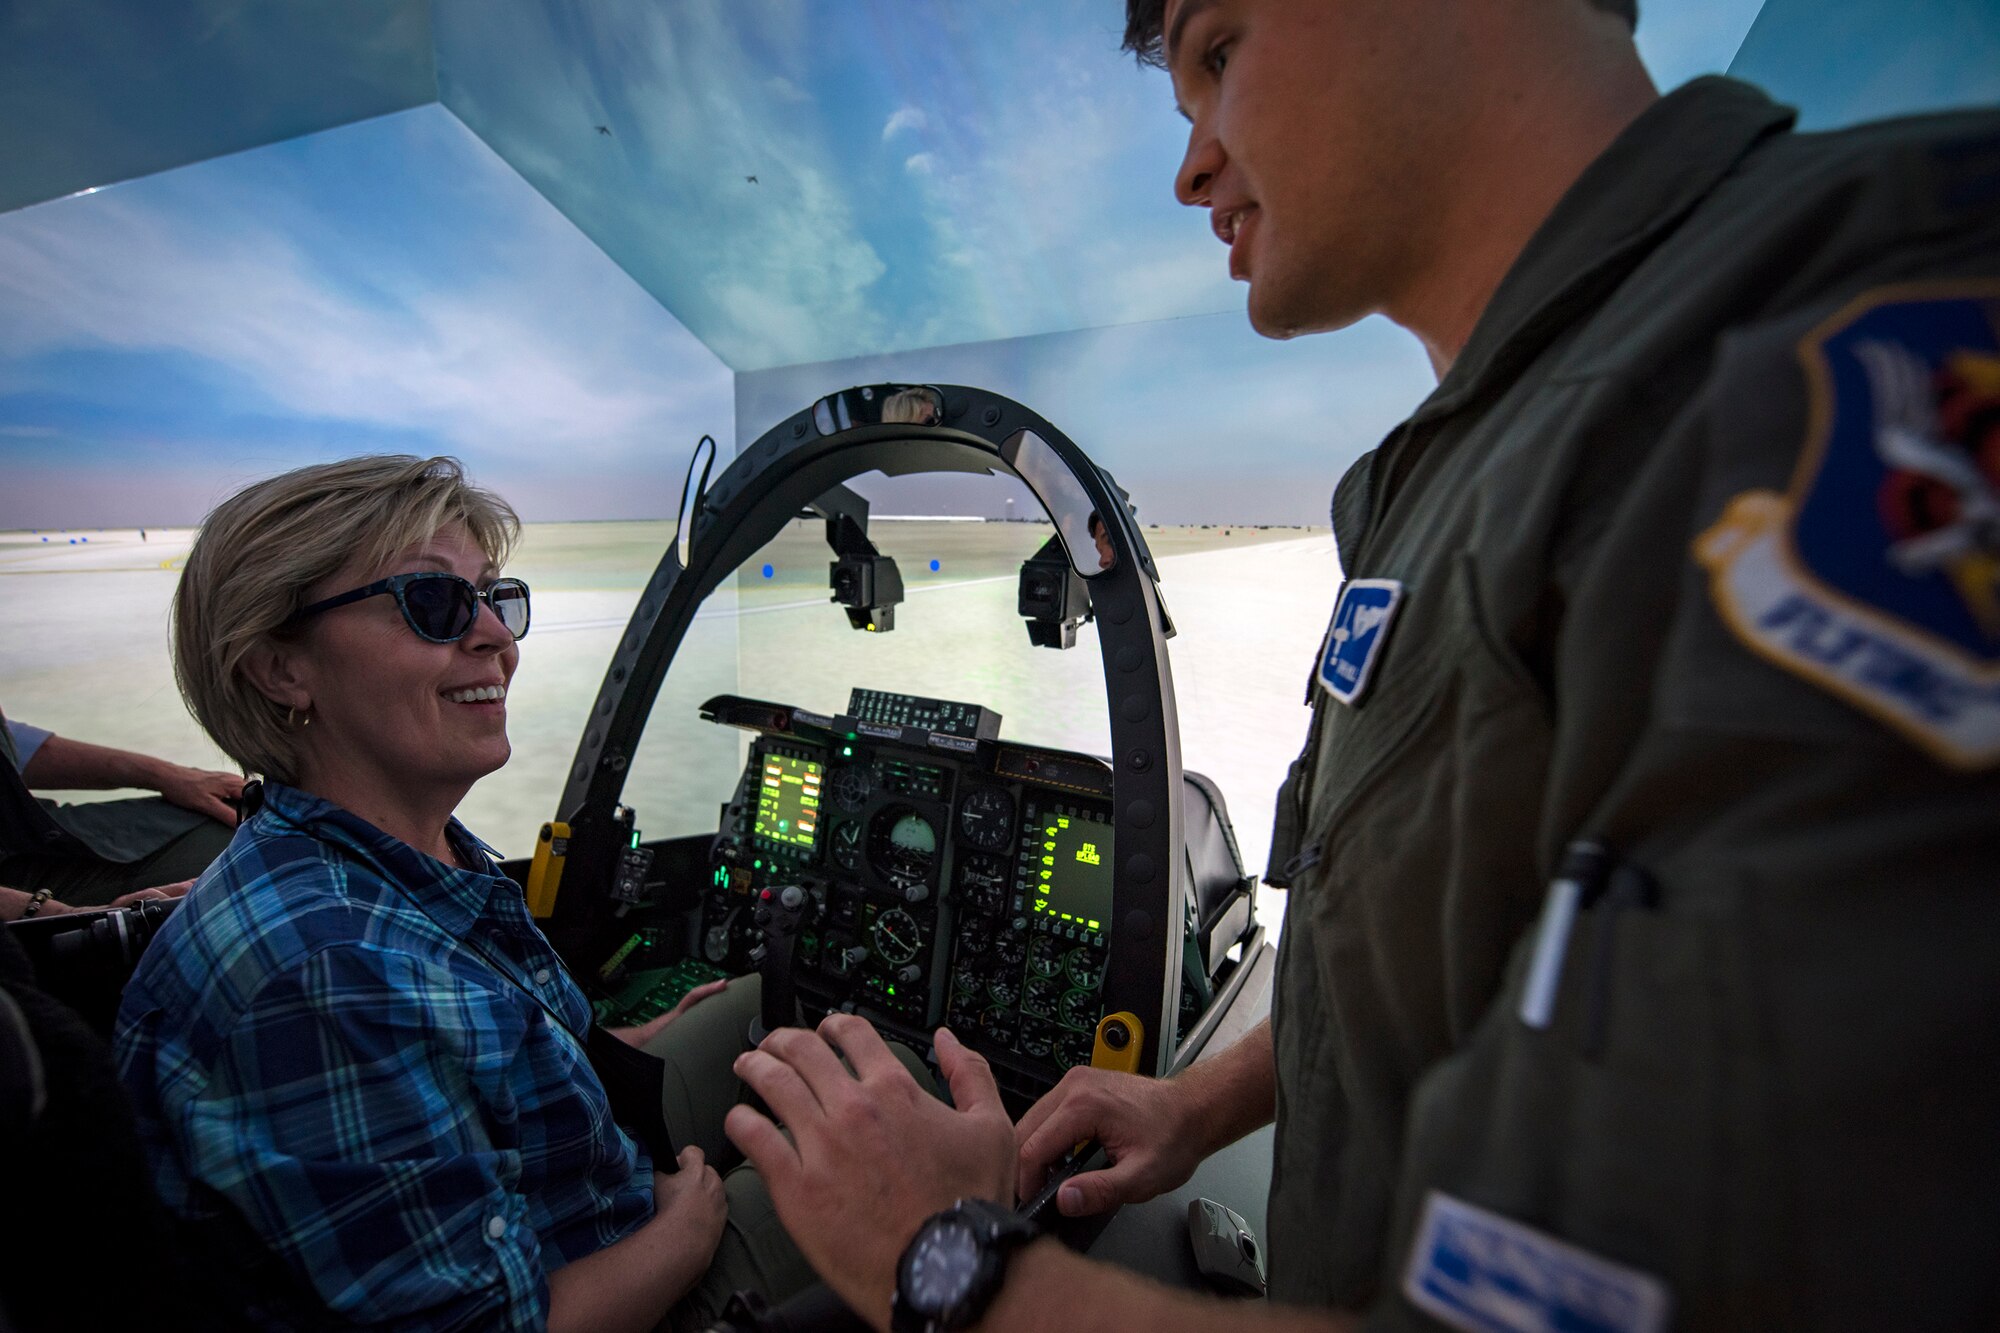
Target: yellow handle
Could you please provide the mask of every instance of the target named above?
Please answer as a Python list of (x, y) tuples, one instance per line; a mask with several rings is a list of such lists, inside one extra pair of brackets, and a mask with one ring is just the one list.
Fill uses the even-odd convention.
[(1139, 1069), (1144, 1041), (1144, 1028), (1138, 1017), (1127, 1010), (1105, 1016), (1098, 1024), (1091, 1063), (1093, 1067), (1131, 1073)]
[(544, 824), (540, 830), (526, 886), (525, 899), (532, 916), (538, 919), (545, 919), (552, 915), (565, 864), (570, 828), (566, 822), (553, 821)]

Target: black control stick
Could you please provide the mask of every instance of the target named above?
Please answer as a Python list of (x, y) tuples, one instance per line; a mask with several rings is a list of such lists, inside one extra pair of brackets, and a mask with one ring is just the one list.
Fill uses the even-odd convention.
[(813, 901), (804, 888), (795, 884), (761, 889), (752, 917), (764, 937), (749, 953), (762, 978), (760, 1014), (751, 1023), (748, 1036), (751, 1047), (756, 1047), (770, 1032), (780, 1027), (801, 1025), (794, 973), (794, 959), (798, 932)]

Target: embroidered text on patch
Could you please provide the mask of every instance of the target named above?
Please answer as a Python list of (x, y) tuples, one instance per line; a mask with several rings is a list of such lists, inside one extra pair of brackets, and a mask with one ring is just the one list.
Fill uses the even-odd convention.
[(1737, 496), (1695, 546), (1720, 614), (1748, 647), (1785, 669), (1804, 676), (1895, 728), (1949, 765), (1978, 769), (2000, 760), (2000, 287), (1977, 293), (1926, 294), (1882, 292), (1863, 297), (1810, 335), (1800, 349), (1813, 397), (1813, 425), (1789, 492), (1751, 491)]

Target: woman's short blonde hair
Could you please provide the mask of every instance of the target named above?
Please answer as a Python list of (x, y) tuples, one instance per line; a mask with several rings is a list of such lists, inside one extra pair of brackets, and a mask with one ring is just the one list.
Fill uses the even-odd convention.
[(174, 669), (181, 693), (198, 723), (247, 773), (295, 783), (299, 746), (285, 709), (261, 693), (244, 670), (245, 658), (257, 645), (282, 640), (309, 590), (352, 562), (374, 567), (454, 523), (462, 524), (496, 567), (502, 565), (519, 537), (520, 519), (498, 495), (472, 485), (455, 458), (381, 454), (302, 468), (250, 485), (223, 502), (208, 516), (195, 540), (177, 589), (171, 622)]

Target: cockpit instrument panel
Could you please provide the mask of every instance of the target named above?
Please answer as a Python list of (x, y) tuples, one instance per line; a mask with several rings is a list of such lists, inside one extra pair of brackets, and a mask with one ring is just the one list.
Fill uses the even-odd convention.
[(1010, 744), (997, 738), (999, 716), (980, 707), (856, 690), (848, 713), (831, 716), (726, 695), (708, 702), (703, 716), (758, 733), (716, 845), (702, 922), (703, 956), (715, 965), (749, 970), (758, 937), (747, 905), (765, 888), (798, 883), (812, 898), (794, 957), (798, 989), (809, 1010), (850, 1009), (920, 1042), (943, 1022), (997, 1063), (1044, 1081), (1090, 1059), (1109, 950), (1113, 856), (1110, 770), (1091, 756)]

